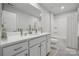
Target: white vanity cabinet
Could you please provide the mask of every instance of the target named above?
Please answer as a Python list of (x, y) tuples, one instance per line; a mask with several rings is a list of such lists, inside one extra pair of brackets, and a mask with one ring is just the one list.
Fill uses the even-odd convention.
[[(21, 36), (22, 39), (18, 38), (16, 40), (12, 41), (10, 41), (0, 42), (0, 56), (46, 56), (48, 54), (48, 50), (50, 50), (48, 40), (49, 42), (49, 39), (50, 35), (46, 34), (40, 34), (42, 35), (33, 36), (35, 37), (31, 36), (29, 38), (25, 37), (22, 38)], [(16, 37), (15, 36), (15, 38), (16, 38)], [(9, 38), (9, 40), (10, 40), (10, 39)]]

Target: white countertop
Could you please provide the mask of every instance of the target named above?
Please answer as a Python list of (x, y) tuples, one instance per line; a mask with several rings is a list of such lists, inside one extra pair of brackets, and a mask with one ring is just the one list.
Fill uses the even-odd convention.
[(5, 40), (0, 40), (0, 47), (4, 47), (8, 45), (20, 42), (31, 39), (45, 35), (48, 35), (50, 33), (43, 33), (41, 34), (36, 34), (28, 35), (24, 36), (26, 35), (21, 36), (19, 35), (7, 36), (9, 37)]

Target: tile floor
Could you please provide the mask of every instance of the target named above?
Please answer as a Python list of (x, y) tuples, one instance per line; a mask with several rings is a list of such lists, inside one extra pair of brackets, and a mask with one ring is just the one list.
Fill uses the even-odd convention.
[(67, 48), (66, 47), (62, 41), (57, 44), (59, 46), (56, 48), (52, 48), (51, 47), (50, 52), (48, 56), (79, 56), (79, 50), (78, 50)]
[(71, 49), (67, 48), (66, 50), (61, 50), (63, 49), (59, 50), (55, 49), (57, 48), (51, 48), (50, 52), (48, 56), (79, 56), (79, 55), (76, 50)]

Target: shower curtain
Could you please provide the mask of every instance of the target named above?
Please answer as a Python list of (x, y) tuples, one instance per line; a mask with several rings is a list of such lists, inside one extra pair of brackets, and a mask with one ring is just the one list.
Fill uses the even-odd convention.
[(67, 42), (67, 47), (72, 48), (78, 49), (78, 45), (77, 32), (78, 25), (77, 21), (78, 23), (77, 18), (77, 13), (72, 13), (74, 14), (69, 15), (67, 19), (67, 37), (66, 44)]

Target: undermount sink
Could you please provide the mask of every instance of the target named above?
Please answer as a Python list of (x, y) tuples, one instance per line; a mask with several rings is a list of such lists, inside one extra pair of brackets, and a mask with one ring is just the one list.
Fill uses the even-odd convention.
[(32, 34), (26, 33), (26, 32), (22, 34), (25, 36), (29, 36), (30, 34), (30, 36), (34, 35), (32, 36), (37, 35), (41, 35), (42, 33), (41, 32), (37, 32), (37, 33), (32, 32)]
[(41, 33), (35, 33), (31, 34), (27, 34), (28, 37), (28, 35), (32, 36), (33, 34), (33, 36), (36, 35), (41, 35)]

